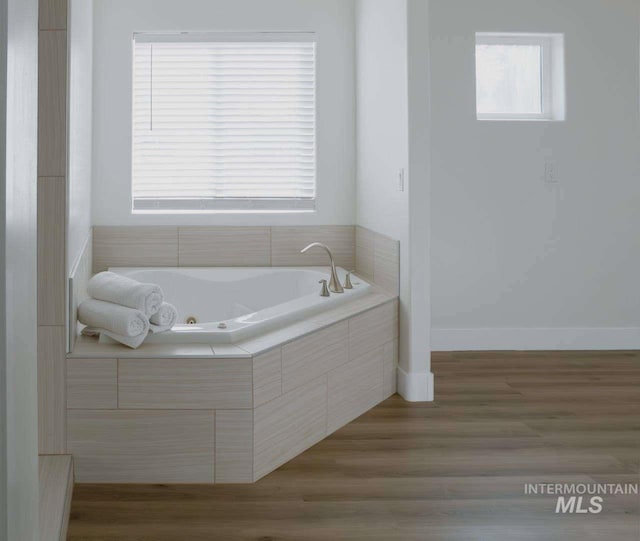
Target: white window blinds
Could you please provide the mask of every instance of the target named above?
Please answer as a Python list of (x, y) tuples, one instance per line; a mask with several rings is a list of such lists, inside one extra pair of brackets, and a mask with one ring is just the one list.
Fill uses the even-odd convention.
[(261, 34), (248, 36), (236, 34), (192, 34), (160, 35), (136, 34), (134, 38), (132, 195), (134, 211), (171, 210), (309, 210), (314, 208), (316, 188), (315, 93), (315, 40), (312, 34)]

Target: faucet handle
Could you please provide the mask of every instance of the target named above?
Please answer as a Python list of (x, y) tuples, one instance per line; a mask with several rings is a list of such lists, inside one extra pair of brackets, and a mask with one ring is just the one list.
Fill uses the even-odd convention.
[(325, 297), (329, 297), (330, 295), (329, 289), (328, 287), (328, 283), (326, 279), (322, 279), (317, 283), (322, 284), (320, 295), (320, 296)]
[(345, 278), (344, 289), (352, 289), (354, 288), (352, 283), (351, 280), (351, 276), (354, 271), (348, 271)]

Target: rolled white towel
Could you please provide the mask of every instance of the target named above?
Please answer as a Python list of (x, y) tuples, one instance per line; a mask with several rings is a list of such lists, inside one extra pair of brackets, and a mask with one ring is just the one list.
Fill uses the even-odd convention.
[(85, 327), (80, 334), (91, 337), (99, 337), (99, 343), (105, 343), (109, 344), (116, 343), (121, 343), (133, 349), (135, 349), (141, 345), (147, 337), (148, 333), (144, 333), (136, 337), (128, 337), (109, 332), (104, 329)]
[(135, 337), (128, 337), (120, 335), (101, 329), (100, 331), (101, 343), (104, 336), (108, 337), (107, 340), (111, 339), (113, 341), (118, 342), (131, 348), (134, 349), (138, 348), (144, 341), (149, 333), (145, 333), (139, 336)]
[(164, 302), (161, 306), (157, 313), (150, 317), (150, 332), (155, 333), (164, 332), (171, 329), (175, 325), (178, 316), (177, 309), (171, 304)]
[(103, 329), (117, 335), (128, 337), (138, 337), (142, 335), (146, 336), (149, 330), (149, 321), (147, 316), (140, 311), (115, 304), (93, 299), (89, 299), (81, 303), (78, 308), (78, 318), (81, 323), (89, 327), (94, 328)]
[(130, 278), (107, 271), (96, 275), (88, 282), (87, 291), (92, 298), (139, 310), (149, 317), (157, 313), (164, 300), (163, 292), (158, 285), (139, 282)]

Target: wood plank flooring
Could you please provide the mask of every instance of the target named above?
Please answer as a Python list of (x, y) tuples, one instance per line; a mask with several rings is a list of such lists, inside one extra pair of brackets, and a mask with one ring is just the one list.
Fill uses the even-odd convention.
[(412, 405), (394, 396), (254, 485), (185, 486), (167, 485), (76, 485), (74, 493), (68, 539), (74, 541), (175, 541), (179, 540), (346, 541), (507, 540), (511, 541), (640, 540), (640, 496), (605, 496), (601, 514), (555, 515), (556, 496), (524, 495), (524, 483), (640, 483), (640, 352), (584, 352), (486, 353), (434, 354), (433, 368), (436, 378), (436, 403)]

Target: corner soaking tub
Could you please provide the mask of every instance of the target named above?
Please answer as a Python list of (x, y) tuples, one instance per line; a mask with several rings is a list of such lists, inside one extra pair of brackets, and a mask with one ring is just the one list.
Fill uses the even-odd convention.
[[(340, 294), (332, 293), (329, 298), (320, 296), (321, 287), (318, 280), (329, 279), (330, 271), (324, 267), (274, 268), (244, 268), (109, 268), (113, 272), (124, 275), (139, 281), (158, 284), (163, 290), (166, 301), (172, 303), (178, 309), (178, 323), (170, 331), (159, 334), (150, 334), (146, 341), (154, 343), (234, 343), (292, 323), (345, 302), (366, 293), (372, 286), (360, 278), (353, 277), (353, 289)], [(343, 284), (346, 273), (344, 269), (338, 267), (338, 274)]]

